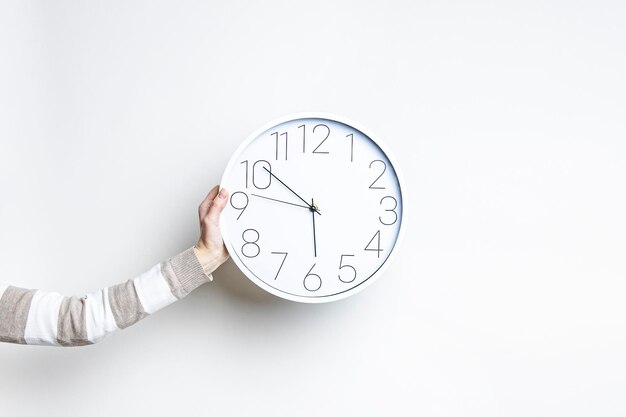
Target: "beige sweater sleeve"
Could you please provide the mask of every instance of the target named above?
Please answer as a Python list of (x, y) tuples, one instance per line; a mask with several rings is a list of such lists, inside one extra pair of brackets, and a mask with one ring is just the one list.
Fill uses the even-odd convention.
[(12, 343), (40, 345), (67, 346), (79, 346), (97, 343), (116, 330), (128, 327), (145, 317), (184, 297), (200, 285), (212, 280), (212, 276), (205, 273), (194, 252), (193, 247), (154, 266), (139, 276), (114, 286), (108, 287), (81, 297), (66, 297), (57, 293), (0, 285), (0, 341)]

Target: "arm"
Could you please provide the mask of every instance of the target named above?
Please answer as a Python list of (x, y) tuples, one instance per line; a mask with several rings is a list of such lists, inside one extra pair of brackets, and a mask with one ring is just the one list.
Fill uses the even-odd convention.
[(178, 300), (183, 298), (200, 285), (212, 280), (212, 272), (229, 257), (223, 243), (219, 227), (219, 216), (227, 201), (227, 192), (223, 189), (218, 196), (219, 187), (215, 186), (209, 193), (199, 207), (201, 235), (196, 245), (162, 262), (135, 278), (81, 297), (66, 297), (56, 293), (0, 285), (0, 341), (23, 344), (66, 346), (80, 346), (99, 342), (115, 330), (129, 327), (145, 317)]

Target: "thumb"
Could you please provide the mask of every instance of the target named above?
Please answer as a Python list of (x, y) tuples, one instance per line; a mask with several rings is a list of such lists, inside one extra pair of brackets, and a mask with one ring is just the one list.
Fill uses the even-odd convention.
[(221, 213), (225, 207), (228, 201), (228, 192), (226, 189), (222, 188), (217, 196), (214, 200), (208, 212), (207, 217), (209, 221), (214, 224), (219, 224), (219, 217)]

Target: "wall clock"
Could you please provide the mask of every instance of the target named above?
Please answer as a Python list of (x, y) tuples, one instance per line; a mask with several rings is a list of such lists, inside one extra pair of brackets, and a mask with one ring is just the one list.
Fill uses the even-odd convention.
[(268, 124), (249, 136), (234, 153), (225, 170), (221, 183), (230, 192), (229, 203), (219, 219), (226, 246), (233, 260), (246, 276), (263, 289), (282, 298), (305, 303), (319, 303), (337, 300), (354, 294), (371, 284), (391, 261), (396, 252), (401, 235), (404, 209), (402, 181), (388, 151), (377, 137), (354, 123), (333, 115), (314, 113), (303, 113), (289, 116)]

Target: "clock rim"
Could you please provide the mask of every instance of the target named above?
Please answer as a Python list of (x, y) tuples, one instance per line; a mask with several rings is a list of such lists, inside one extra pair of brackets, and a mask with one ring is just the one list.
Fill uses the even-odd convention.
[[(256, 276), (239, 258), (236, 253), (231, 258), (241, 272), (251, 281), (263, 290), (283, 299), (296, 302), (312, 304), (326, 303), (343, 299), (356, 294), (368, 287), (380, 277), (395, 258), (401, 245), (406, 227), (406, 211), (407, 203), (405, 182), (397, 164), (397, 160), (385, 143), (381, 141), (379, 136), (368, 129), (346, 117), (324, 112), (297, 112), (282, 116), (266, 123), (251, 133), (246, 138), (236, 149), (230, 158), (222, 175), (220, 185), (224, 184), (227, 174), (231, 171), (239, 156), (255, 138), (270, 128), (286, 122), (304, 118), (313, 118), (324, 119), (344, 124), (356, 129), (372, 140), (383, 152), (393, 167), (397, 178), (402, 198), (402, 217), (397, 238), (392, 251), (383, 264), (368, 278), (363, 282), (349, 289), (333, 295), (314, 297), (299, 296), (279, 290), (267, 284)], [(230, 255), (231, 241), (223, 235), (224, 243)], [(222, 229), (223, 217), (220, 216), (219, 224)]]

